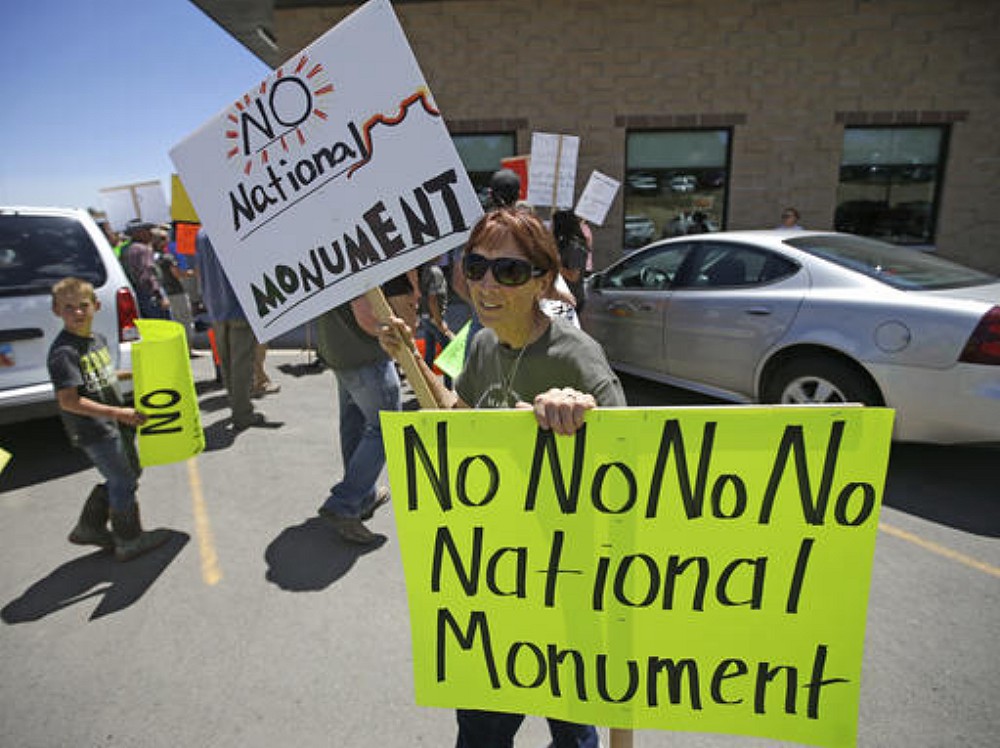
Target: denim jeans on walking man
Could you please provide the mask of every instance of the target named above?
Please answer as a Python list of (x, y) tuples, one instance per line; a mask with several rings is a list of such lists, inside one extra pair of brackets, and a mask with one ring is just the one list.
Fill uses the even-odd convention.
[(386, 461), (380, 426), (379, 414), (381, 410), (401, 410), (400, 380), (392, 361), (387, 359), (351, 369), (333, 370), (336, 377), (340, 415), (340, 440), (344, 471), (344, 478), (332, 487), (329, 497), (321, 508), (342, 517), (360, 518), (375, 500), (377, 482)]

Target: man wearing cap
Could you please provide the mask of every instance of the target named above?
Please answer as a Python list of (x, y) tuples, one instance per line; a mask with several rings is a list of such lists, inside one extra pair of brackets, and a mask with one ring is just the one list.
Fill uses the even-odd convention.
[(138, 220), (131, 220), (124, 231), (133, 240), (123, 252), (121, 259), (138, 297), (140, 317), (150, 318), (169, 319), (169, 300), (160, 281), (159, 273), (151, 243), (154, 224)]

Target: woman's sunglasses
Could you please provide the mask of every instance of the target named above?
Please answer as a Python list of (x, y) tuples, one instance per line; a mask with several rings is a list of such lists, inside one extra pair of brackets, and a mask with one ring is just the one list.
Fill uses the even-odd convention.
[(515, 258), (503, 257), (491, 259), (475, 253), (471, 253), (464, 256), (462, 262), (463, 271), (466, 278), (473, 281), (481, 281), (485, 276), (487, 270), (491, 271), (495, 280), (500, 284), (506, 286), (519, 286), (525, 284), (530, 278), (544, 275), (548, 271), (536, 267), (526, 260)]

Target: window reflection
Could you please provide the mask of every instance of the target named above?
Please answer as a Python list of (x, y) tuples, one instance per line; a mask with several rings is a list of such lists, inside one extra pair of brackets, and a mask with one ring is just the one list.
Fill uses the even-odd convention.
[(896, 244), (931, 244), (934, 239), (940, 173), (943, 169), (944, 154), (947, 131), (945, 127), (882, 127), (872, 128), (846, 128), (834, 220), (834, 229), (844, 232), (880, 238)]
[(718, 231), (723, 228), (728, 178), (730, 131), (723, 130), (660, 131), (639, 131), (628, 133), (624, 198), (625, 211), (623, 244), (625, 251), (631, 251), (659, 238)]
[(494, 172), (501, 168), (501, 160), (515, 155), (516, 137), (514, 133), (485, 133), (483, 134), (455, 134), (452, 138), (460, 157), (481, 202), (485, 207), (490, 179)]

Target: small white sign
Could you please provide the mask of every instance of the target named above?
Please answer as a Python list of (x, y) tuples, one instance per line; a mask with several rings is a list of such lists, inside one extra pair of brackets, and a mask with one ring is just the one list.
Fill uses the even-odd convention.
[(570, 208), (573, 203), (578, 156), (580, 140), (578, 136), (543, 133), (532, 133), (532, 145), (530, 157), (527, 202), (532, 205), (543, 207)]
[(115, 231), (123, 231), (130, 220), (139, 220), (158, 224), (171, 222), (170, 212), (160, 181), (151, 181), (101, 189), (100, 196), (110, 224)]
[(596, 170), (591, 174), (574, 211), (577, 216), (584, 219), (593, 224), (602, 225), (613, 202), (620, 186), (620, 182)]
[(463, 244), (482, 208), (411, 50), (388, 0), (371, 0), (170, 151), (172, 160), (258, 339), (265, 342), (424, 262)]

